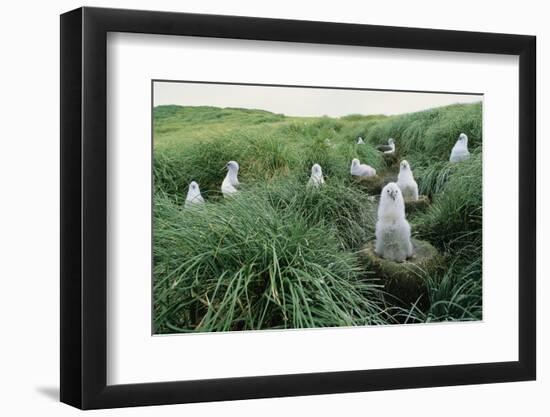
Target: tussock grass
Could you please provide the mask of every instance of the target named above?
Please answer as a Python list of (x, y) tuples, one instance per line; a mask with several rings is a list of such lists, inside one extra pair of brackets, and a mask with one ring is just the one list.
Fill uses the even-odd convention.
[(390, 319), (379, 303), (381, 288), (374, 281), (360, 279), (361, 272), (354, 254), (343, 251), (334, 230), (319, 223), (315, 224), (296, 210), (286, 210), (249, 191), (236, 198), (216, 204), (183, 210), (167, 198), (157, 198), (155, 202), (154, 317), (155, 332), (217, 331), (362, 325), (384, 323)]
[(302, 179), (293, 179), (259, 188), (257, 187), (251, 191), (266, 199), (279, 210), (286, 212), (300, 213), (303, 219), (311, 226), (320, 225), (325, 228), (333, 230), (342, 249), (358, 250), (368, 240), (374, 238), (374, 227), (376, 220), (376, 205), (368, 195), (356, 188), (337, 181), (327, 182), (324, 187), (314, 188), (304, 186), (306, 178)]
[(473, 104), (462, 104), (437, 108), (425, 111), (390, 117), (374, 125), (366, 134), (366, 139), (372, 143), (386, 142), (388, 137), (393, 137), (402, 155), (406, 156), (409, 161), (413, 161), (420, 166), (425, 165), (434, 160), (446, 161), (449, 157), (450, 151), (458, 138), (459, 134), (463, 132), (469, 136), (469, 150), (475, 152), (480, 151), (481, 146), (482, 120), (481, 116), (482, 108), (481, 102)]
[(402, 309), (401, 313), (394, 316), (403, 318), (405, 323), (450, 321), (470, 321), (482, 319), (482, 269), (481, 246), (481, 236), (476, 234), (473, 242), (471, 234), (466, 234), (456, 239), (448, 249), (448, 257), (451, 261), (445, 273), (426, 276), (430, 302), (427, 309), (421, 309), (416, 304), (407, 309)]
[(417, 222), (417, 229), (422, 236), (440, 244), (449, 244), (463, 241), (459, 237), (467, 236), (471, 240), (476, 240), (482, 231), (482, 185), (481, 181), (482, 167), (481, 154), (476, 153), (470, 159), (451, 168), (446, 182), (440, 186), (439, 193), (434, 196), (432, 204), (422, 218)]
[(482, 165), (481, 154), (476, 153), (467, 161), (453, 166), (445, 183), (439, 193), (435, 195), (433, 203), (424, 215), (416, 219), (413, 225), (419, 235), (437, 245), (449, 260), (449, 266), (443, 275), (429, 276), (430, 296), (431, 305), (427, 311), (414, 310), (410, 315), (414, 320), (421, 321), (466, 320), (478, 320), (482, 318)]

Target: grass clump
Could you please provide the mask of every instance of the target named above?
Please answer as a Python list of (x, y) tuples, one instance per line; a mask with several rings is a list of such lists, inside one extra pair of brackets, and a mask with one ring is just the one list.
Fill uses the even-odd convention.
[(440, 248), (448, 260), (448, 268), (442, 273), (429, 276), (429, 289), (430, 307), (426, 310), (415, 308), (406, 313), (410, 320), (421, 322), (480, 320), (482, 316), (482, 165), (481, 153), (476, 153), (467, 161), (453, 166), (448, 178), (424, 215), (416, 218), (413, 227), (419, 236), (428, 239)]
[[(477, 236), (482, 234), (482, 185), (481, 181), (482, 171), (481, 153), (473, 154), (470, 159), (452, 167), (448, 178), (434, 198), (432, 204), (416, 226), (419, 234), (442, 245), (446, 243), (456, 247), (457, 238), (467, 236), (472, 240), (477, 240)], [(463, 238), (457, 241), (463, 243)]]
[(317, 188), (304, 186), (308, 178), (295, 178), (290, 180), (282, 181), (266, 187), (257, 187), (250, 191), (268, 200), (275, 207), (282, 212), (300, 213), (302, 218), (311, 226), (320, 225), (324, 228), (332, 230), (342, 249), (355, 250), (359, 249), (364, 242), (374, 237), (374, 227), (376, 219), (376, 205), (368, 195), (360, 190), (342, 181), (335, 180), (327, 183), (322, 187)]
[(427, 308), (420, 308), (417, 304), (407, 309), (402, 309), (400, 314), (396, 314), (404, 323), (416, 323), (450, 321), (474, 321), (483, 319), (482, 298), (482, 273), (481, 236), (477, 234), (473, 242), (471, 234), (466, 234), (453, 241), (452, 256), (446, 255), (450, 262), (445, 270), (440, 273), (426, 276), (427, 280), (429, 303)]
[(360, 279), (360, 270), (355, 255), (342, 250), (340, 243), (331, 228), (324, 227), (322, 223), (314, 225), (298, 211), (276, 208), (268, 201), (250, 192), (225, 202), (189, 209), (182, 209), (167, 198), (155, 198), (154, 267), (154, 326), (157, 333), (197, 331), (217, 331), (366, 325), (386, 322), (385, 312), (378, 304), (380, 289), (374, 282)]
[(481, 115), (482, 109), (482, 103), (475, 103), (471, 104), (460, 104), (442, 107), (424, 111), (391, 117), (377, 123), (366, 133), (365, 138), (372, 143), (385, 143), (390, 136), (396, 140), (396, 146), (402, 156), (406, 155), (409, 162), (413, 161), (419, 166), (423, 166), (435, 160), (445, 161), (449, 159), (450, 152), (458, 137), (463, 132), (468, 135), (470, 152), (477, 152), (481, 147), (482, 121)]

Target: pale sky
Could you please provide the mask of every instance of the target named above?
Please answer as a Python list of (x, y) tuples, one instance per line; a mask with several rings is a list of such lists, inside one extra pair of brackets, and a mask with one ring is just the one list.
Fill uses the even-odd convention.
[(384, 114), (389, 115), (406, 113), (458, 103), (482, 102), (482, 95), (404, 92), (310, 88), (255, 86), (241, 85), (212, 84), (154, 81), (154, 106), (169, 104), (192, 106), (234, 107), (265, 110), (290, 116), (326, 116), (337, 117), (352, 114)]

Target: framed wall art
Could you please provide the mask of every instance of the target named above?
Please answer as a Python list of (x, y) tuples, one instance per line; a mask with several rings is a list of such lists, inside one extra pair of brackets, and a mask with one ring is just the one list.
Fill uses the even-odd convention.
[(242, 17), (92, 8), (85, 7), (61, 15), (61, 401), (85, 409), (533, 380), (536, 376), (535, 257), (536, 238), (535, 137), (535, 38), (530, 36)]

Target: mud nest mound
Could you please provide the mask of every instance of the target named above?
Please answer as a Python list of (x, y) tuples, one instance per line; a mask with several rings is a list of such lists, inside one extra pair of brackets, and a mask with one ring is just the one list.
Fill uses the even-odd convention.
[(405, 199), (405, 206), (406, 212), (407, 214), (411, 214), (416, 212), (425, 210), (430, 204), (431, 202), (428, 196), (424, 195), (420, 195), (417, 200), (407, 199)]
[(396, 151), (395, 152), (388, 154), (384, 153), (383, 156), (384, 162), (387, 168), (395, 170), (397, 167), (397, 171), (399, 170), (400, 158)]
[(385, 289), (388, 293), (400, 300), (407, 306), (418, 301), (420, 305), (425, 306), (429, 303), (427, 291), (427, 285), (426, 281), (427, 277), (441, 270), (444, 266), (444, 258), (438, 252), (429, 242), (412, 239), (414, 253), (412, 257), (403, 262), (396, 262), (379, 257), (375, 252), (375, 242), (371, 240), (359, 253), (361, 258), (383, 281)]
[(379, 174), (374, 176), (368, 177), (364, 177), (354, 176), (353, 178), (355, 183), (362, 189), (368, 193), (374, 195), (379, 195), (383, 187), (390, 182), (394, 182), (397, 180), (397, 176), (395, 174), (386, 172), (382, 172)]

